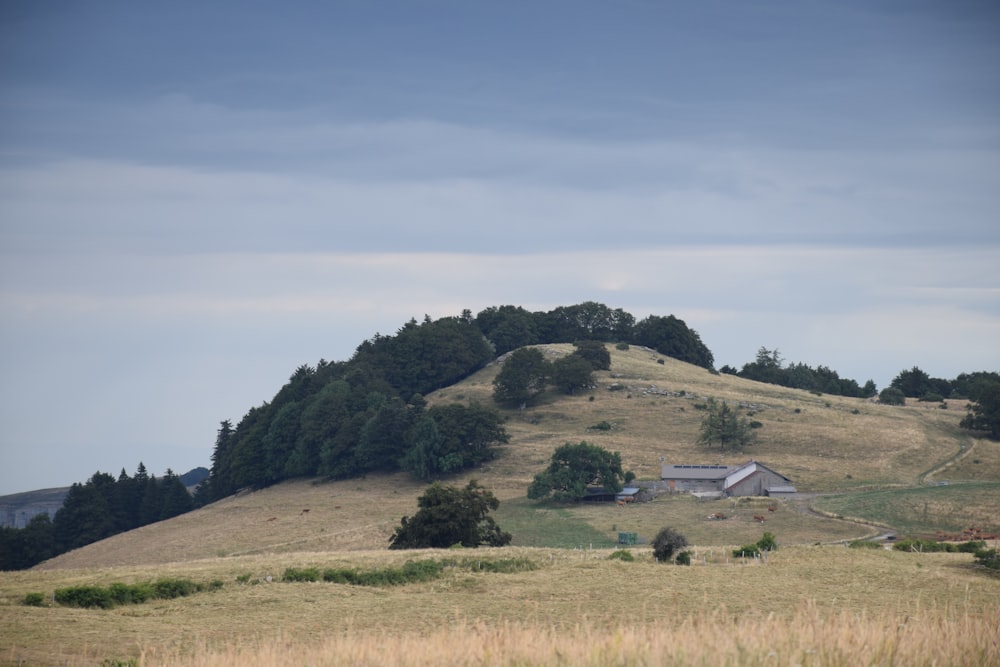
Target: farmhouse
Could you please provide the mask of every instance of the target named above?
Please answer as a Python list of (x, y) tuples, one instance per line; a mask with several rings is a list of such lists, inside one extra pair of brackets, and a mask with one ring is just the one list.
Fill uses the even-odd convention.
[(796, 490), (790, 479), (756, 461), (752, 460), (740, 465), (699, 465), (663, 464), (661, 471), (661, 478), (669, 492), (688, 492), (703, 497), (740, 496), (777, 496), (794, 494)]

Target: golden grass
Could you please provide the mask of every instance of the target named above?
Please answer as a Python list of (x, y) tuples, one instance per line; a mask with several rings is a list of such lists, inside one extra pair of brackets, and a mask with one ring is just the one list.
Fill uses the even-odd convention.
[[(610, 550), (490, 549), (455, 551), (307, 553), (239, 556), (157, 566), (30, 571), (5, 574), (0, 599), (0, 659), (13, 664), (89, 664), (144, 655), (144, 664), (433, 664), (453, 650), (456, 664), (659, 664), (659, 655), (673, 656), (681, 664), (890, 664), (922, 664), (909, 658), (937, 656), (937, 664), (987, 664), (997, 655), (1000, 579), (974, 568), (969, 554), (916, 554), (828, 547), (784, 547), (764, 562), (736, 562), (722, 548), (696, 548), (692, 567), (657, 564), (648, 549), (635, 549), (636, 562), (609, 561)], [(388, 589), (330, 584), (277, 583), (284, 568), (354, 566), (364, 569), (450, 556), (493, 558), (528, 557), (539, 566), (533, 571), (503, 574), (456, 570), (433, 582)], [(25, 594), (73, 585), (144, 581), (164, 576), (226, 582), (222, 590), (105, 611), (19, 605)], [(237, 584), (242, 574), (257, 582), (271, 575), (273, 583)], [(979, 662), (966, 661), (975, 648), (987, 651)]]
[(689, 618), (678, 627), (670, 623), (609, 628), (584, 622), (569, 630), (506, 622), (498, 624), (460, 620), (452, 626), (425, 633), (352, 632), (307, 643), (282, 637), (220, 647), (200, 644), (193, 653), (165, 654), (153, 651), (143, 655), (142, 664), (151, 667), (297, 667), (301, 665), (398, 665), (402, 667), (510, 665), (563, 665), (588, 666), (666, 664), (689, 665), (813, 665), (854, 667), (858, 665), (996, 665), (1000, 659), (1000, 633), (996, 621), (979, 617), (953, 618), (950, 611), (927, 611), (918, 618), (872, 617), (845, 614), (823, 615), (807, 604), (794, 620), (755, 617), (732, 619), (723, 611)]

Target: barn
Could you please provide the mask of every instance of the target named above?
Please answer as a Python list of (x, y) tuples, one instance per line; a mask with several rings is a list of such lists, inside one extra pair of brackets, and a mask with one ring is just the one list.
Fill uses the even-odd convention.
[(752, 460), (740, 465), (707, 465), (663, 464), (660, 478), (670, 492), (687, 492), (704, 497), (786, 495), (796, 493), (790, 479), (756, 461)]

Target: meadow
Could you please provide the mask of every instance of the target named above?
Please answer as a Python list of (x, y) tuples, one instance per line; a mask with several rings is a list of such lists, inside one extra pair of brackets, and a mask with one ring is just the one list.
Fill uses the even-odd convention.
[[(501, 499), (496, 521), (514, 536), (513, 546), (501, 549), (390, 552), (385, 548), (402, 515), (412, 515), (425, 485), (401, 473), (338, 481), (300, 480), (232, 496), (202, 509), (61, 555), (28, 571), (3, 573), (0, 583), (0, 665), (528, 665), (676, 664), (681, 665), (1000, 665), (1000, 577), (976, 566), (968, 553), (913, 553), (847, 548), (846, 543), (893, 529), (902, 534), (927, 535), (975, 526), (996, 531), (1000, 495), (1000, 446), (958, 429), (965, 403), (889, 407), (863, 400), (817, 395), (720, 375), (635, 347), (612, 351), (612, 371), (599, 373), (593, 390), (569, 397), (550, 395), (526, 410), (503, 410), (511, 440), (496, 461), (449, 481), (459, 485), (474, 477)], [(804, 496), (793, 500), (745, 499), (699, 501), (688, 495), (665, 496), (620, 508), (612, 504), (548, 504), (527, 501), (526, 487), (560, 444), (584, 440), (621, 453), (624, 465), (641, 479), (658, 479), (660, 463), (741, 463), (752, 457), (791, 478)], [(511, 573), (450, 567), (434, 580), (389, 587), (282, 581), (287, 568), (390, 568), (415, 560), (526, 558), (535, 568)], [(63, 607), (52, 603), (55, 590), (80, 585), (140, 584), (164, 577), (185, 578), (211, 589), (191, 596), (103, 610)], [(761, 423), (757, 442), (742, 452), (722, 452), (696, 444), (702, 405), (709, 396), (728, 401)], [(611, 559), (619, 532), (635, 532), (643, 543), (668, 524), (689, 538), (692, 566), (656, 563), (645, 543), (628, 548), (634, 562)], [(428, 396), (428, 402), (491, 402), (492, 365), (458, 384)], [(780, 548), (763, 560), (734, 559), (732, 548), (758, 540), (765, 530), (774, 534)], [(544, 346), (548, 356), (567, 354), (570, 346)], [(38, 607), (22, 604), (32, 594), (44, 602)]]
[[(733, 559), (728, 549), (695, 547), (692, 566), (655, 563), (649, 550), (635, 547), (633, 563), (608, 558), (613, 550), (523, 548), (405, 552), (363, 551), (346, 553), (310, 552), (217, 558), (156, 566), (68, 569), (7, 573), (0, 596), (0, 658), (11, 664), (96, 664), (140, 658), (143, 665), (218, 664), (439, 664), (446, 656), (448, 664), (993, 664), (1000, 655), (999, 578), (974, 567), (970, 554), (919, 554), (829, 546), (781, 547), (764, 560)], [(388, 588), (321, 583), (284, 583), (280, 577), (288, 567), (383, 567), (413, 560), (456, 557), (480, 559), (523, 558), (534, 562), (534, 570), (508, 573), (456, 569), (433, 581)], [(19, 605), (25, 595), (67, 586), (138, 582), (164, 576), (185, 577), (202, 582), (223, 581), (221, 588), (187, 597), (103, 610)]]

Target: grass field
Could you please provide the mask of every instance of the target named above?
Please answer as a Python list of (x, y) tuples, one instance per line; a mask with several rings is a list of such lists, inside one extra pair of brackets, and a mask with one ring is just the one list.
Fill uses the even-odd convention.
[[(496, 521), (515, 538), (506, 549), (389, 552), (387, 542), (402, 515), (412, 515), (425, 485), (399, 474), (331, 482), (300, 480), (227, 498), (205, 508), (70, 552), (25, 572), (4, 573), (0, 579), (0, 665), (360, 665), (692, 664), (709, 665), (1000, 665), (1000, 577), (977, 568), (969, 554), (918, 554), (848, 549), (842, 543), (877, 533), (885, 526), (916, 536), (976, 527), (996, 532), (1000, 492), (1000, 444), (973, 437), (958, 428), (965, 404), (890, 406), (763, 385), (706, 371), (635, 347), (612, 351), (612, 371), (599, 373), (594, 391), (571, 397), (545, 396), (537, 407), (503, 412), (511, 439), (499, 458), (451, 483), (477, 478), (501, 500)], [(824, 514), (810, 511), (810, 500), (733, 499), (703, 502), (682, 494), (619, 508), (612, 504), (550, 505), (527, 501), (526, 487), (557, 446), (582, 439), (622, 453), (623, 463), (641, 479), (658, 479), (660, 460), (685, 463), (741, 463), (752, 457), (787, 476)], [(456, 556), (482, 558), (528, 558), (537, 569), (507, 574), (452, 569), (436, 580), (391, 588), (280, 581), (285, 568), (396, 568), (408, 560)], [(103, 611), (20, 604), (30, 592), (49, 600), (58, 587), (150, 582), (165, 576), (223, 585), (213, 592)], [(757, 443), (742, 452), (721, 452), (696, 445), (702, 403), (711, 395), (763, 423)], [(635, 563), (609, 560), (619, 532), (634, 532), (646, 543), (667, 524), (687, 536), (695, 559), (691, 568), (655, 563), (647, 546), (634, 547)], [(490, 402), (495, 365), (427, 398), (431, 402)], [(731, 548), (758, 540), (765, 530), (774, 534), (781, 548), (765, 561), (734, 561)], [(570, 352), (571, 346), (544, 346), (551, 358)], [(610, 431), (589, 428), (604, 420), (613, 425)]]
[(937, 530), (949, 533), (959, 533), (963, 530), (975, 527), (986, 533), (1000, 534), (1000, 482), (973, 482), (960, 484), (846, 494), (819, 498), (814, 505), (823, 511), (842, 516), (855, 517), (888, 525), (905, 534), (916, 535), (932, 535)]
[[(903, 650), (900, 627), (916, 646), (926, 647), (928, 632), (943, 642), (954, 634), (962, 638), (940, 664), (990, 664), (964, 660), (971, 644), (998, 655), (1000, 579), (975, 568), (969, 554), (918, 554), (823, 547), (783, 547), (766, 561), (736, 561), (722, 548), (696, 548), (692, 567), (654, 563), (649, 549), (635, 548), (636, 562), (609, 561), (610, 550), (520, 548), (410, 552), (298, 553), (228, 557), (159, 566), (74, 569), (7, 573), (0, 596), (0, 658), (12, 664), (93, 664), (105, 659), (125, 660), (146, 651), (150, 665), (165, 657), (166, 664), (194, 664), (192, 650), (218, 658), (202, 664), (226, 664), (221, 656), (259, 646), (265, 657), (279, 646), (323, 653), (345, 642), (358, 650), (379, 650), (401, 661), (406, 643), (431, 656), (471, 643), (479, 634), (498, 632), (495, 661), (469, 664), (516, 664), (503, 656), (516, 656), (526, 638), (547, 637), (568, 648), (586, 639), (582, 664), (601, 664), (600, 651), (632, 635), (630, 651), (650, 651), (643, 640), (666, 632), (685, 650), (695, 651), (707, 630), (742, 637), (747, 643), (729, 664), (788, 664), (829, 643), (812, 664), (846, 664), (863, 653), (845, 653), (835, 662), (822, 657), (838, 656), (859, 626), (874, 625), (873, 645)], [(536, 563), (537, 570), (507, 574), (455, 571), (429, 583), (383, 588), (317, 583), (280, 583), (281, 573), (288, 567), (381, 567), (415, 559), (448, 557), (457, 555), (486, 559), (524, 557)], [(63, 586), (143, 581), (165, 576), (180, 576), (203, 582), (224, 581), (222, 589), (189, 597), (105, 610), (20, 606), (19, 601), (30, 592), (50, 593)], [(572, 664), (548, 651), (544, 664)], [(774, 663), (766, 660), (773, 649), (788, 659)], [(367, 664), (334, 659), (310, 664)], [(750, 636), (764, 628), (770, 634), (767, 641)]]

